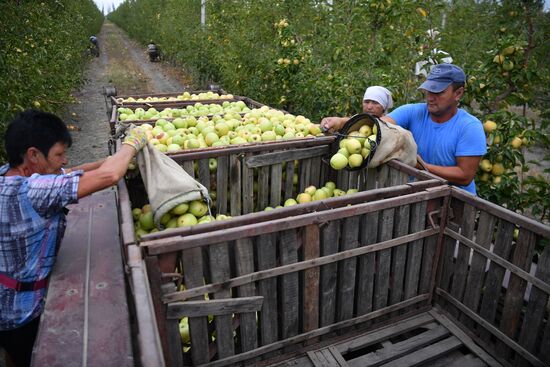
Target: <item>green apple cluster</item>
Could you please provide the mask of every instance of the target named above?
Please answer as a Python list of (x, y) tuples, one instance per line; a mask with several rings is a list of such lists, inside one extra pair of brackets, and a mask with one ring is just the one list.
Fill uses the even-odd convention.
[[(166, 230), (181, 227), (193, 226), (198, 224), (207, 223), (218, 220), (224, 220), (230, 218), (230, 216), (220, 214), (215, 217), (210, 215), (207, 204), (202, 200), (196, 200), (189, 202), (180, 204), (176, 206), (162, 217), (160, 221)], [(147, 204), (140, 208), (134, 208), (132, 212), (134, 223), (134, 228), (136, 237), (139, 241), (143, 235), (161, 231), (155, 225), (151, 205)]]
[(300, 115), (296, 116), (264, 106), (246, 113), (242, 116), (238, 113), (227, 112), (223, 115), (214, 115), (210, 118), (203, 116), (198, 117), (193, 116), (179, 117), (170, 121), (163, 118), (156, 120), (154, 126), (147, 123), (140, 125), (146, 131), (150, 143), (162, 152), (174, 153), (184, 149), (192, 149), (265, 142), (317, 136), (323, 135), (319, 124), (314, 124), (307, 118)]
[(162, 96), (158, 97), (152, 96), (136, 98), (131, 97), (125, 98), (117, 98), (116, 102), (120, 104), (125, 103), (140, 103), (163, 102), (175, 102), (185, 100), (202, 100), (225, 99), (232, 99), (235, 97), (231, 94), (223, 94), (221, 95), (211, 91), (206, 92), (196, 93), (183, 92), (181, 95), (174, 96)]
[(374, 124), (372, 128), (368, 125), (364, 125), (357, 131), (355, 131), (348, 134), (347, 138), (341, 140), (339, 144), (339, 150), (331, 157), (330, 162), (331, 167), (337, 170), (341, 170), (347, 167), (352, 168), (360, 167), (371, 152), (372, 145), (376, 144), (377, 126)]
[(278, 206), (274, 208), (269, 206), (264, 209), (266, 211), (289, 206), (327, 199), (333, 197), (335, 197), (357, 193), (359, 189), (350, 189), (346, 191), (341, 189), (337, 188), (335, 182), (329, 181), (322, 187), (318, 188), (312, 185), (305, 188), (303, 193), (298, 194), (296, 198), (290, 198), (285, 201), (283, 206)]
[(243, 114), (252, 110), (242, 101), (225, 101), (221, 104), (217, 104), (213, 103), (209, 104), (204, 104), (200, 102), (180, 108), (174, 108), (168, 107), (158, 111), (155, 107), (151, 107), (146, 110), (144, 108), (140, 107), (133, 109), (126, 107), (120, 107), (117, 109), (119, 121), (138, 121), (149, 120), (166, 119), (171, 120), (180, 117), (184, 117), (192, 116), (196, 117), (214, 115), (216, 114), (221, 115), (228, 113), (234, 113)]

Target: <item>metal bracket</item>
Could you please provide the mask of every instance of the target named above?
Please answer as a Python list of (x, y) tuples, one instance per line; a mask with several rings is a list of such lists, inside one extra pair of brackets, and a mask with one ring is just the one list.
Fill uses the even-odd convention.
[[(430, 223), (430, 224), (434, 229), (439, 227), (440, 226), (436, 225), (433, 217), (434, 215), (438, 215), (441, 213), (441, 209), (439, 209), (428, 213), (428, 219)], [(454, 217), (453, 211), (452, 208), (448, 208), (448, 214), (447, 221), (450, 222)]]
[(162, 273), (161, 278), (164, 279), (169, 279), (173, 281), (176, 281), (176, 289), (178, 292), (180, 288), (183, 280), (183, 278), (182, 274), (178, 273)]

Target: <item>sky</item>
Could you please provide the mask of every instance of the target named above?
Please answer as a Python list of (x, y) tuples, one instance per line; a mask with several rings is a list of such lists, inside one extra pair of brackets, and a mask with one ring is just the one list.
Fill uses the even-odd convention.
[[(100, 10), (103, 8), (105, 12), (107, 12), (111, 10), (113, 4), (116, 7), (125, 1), (123, 0), (94, 0)], [(546, 11), (550, 10), (550, 0), (545, 0), (545, 3), (544, 8)]]

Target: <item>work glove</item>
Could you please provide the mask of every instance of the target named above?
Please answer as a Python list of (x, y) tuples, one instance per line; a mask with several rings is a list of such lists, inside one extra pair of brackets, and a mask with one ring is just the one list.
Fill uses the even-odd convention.
[(131, 145), (138, 153), (146, 145), (148, 141), (147, 136), (145, 130), (140, 127), (129, 127), (126, 132), (126, 136), (121, 144)]

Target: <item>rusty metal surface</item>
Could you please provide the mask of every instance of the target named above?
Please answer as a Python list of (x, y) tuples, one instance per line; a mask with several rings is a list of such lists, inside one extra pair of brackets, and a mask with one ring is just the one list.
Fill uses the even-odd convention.
[(50, 281), (46, 303), (33, 353), (33, 366), (134, 366), (134, 359), (132, 349), (128, 309), (119, 236), (115, 190), (109, 189), (80, 200), (80, 203), (70, 206), (67, 228)]

